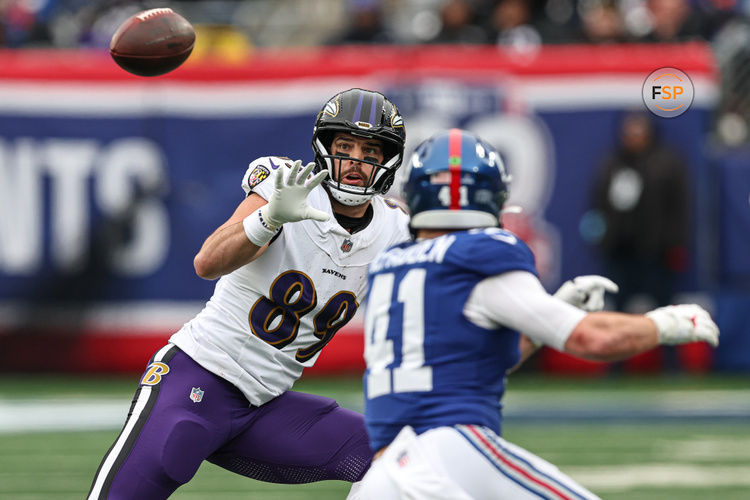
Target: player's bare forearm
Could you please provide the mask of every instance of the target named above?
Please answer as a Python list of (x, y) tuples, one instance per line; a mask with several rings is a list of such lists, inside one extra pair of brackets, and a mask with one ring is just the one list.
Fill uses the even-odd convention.
[(243, 226), (243, 219), (266, 204), (266, 200), (256, 194), (251, 194), (240, 203), (232, 216), (210, 235), (204, 242), (200, 250), (194, 259), (194, 268), (199, 277), (206, 279), (215, 279), (231, 272), (259, 257), (267, 246), (259, 247), (249, 240)]
[(540, 348), (530, 340), (527, 336), (522, 334), (520, 338), (519, 344), (520, 352), (520, 358), (517, 364), (512, 368), (507, 373), (512, 373), (519, 369), (522, 364), (532, 355)]
[(624, 359), (655, 347), (659, 344), (656, 326), (653, 321), (644, 316), (610, 312), (594, 312), (586, 315), (575, 328), (565, 343), (565, 352), (586, 359), (596, 361), (615, 361)]
[(261, 248), (249, 241), (244, 231), (242, 220), (229, 225), (225, 225), (219, 228), (205, 240), (202, 247), (194, 259), (194, 267), (197, 274), (202, 278), (212, 280), (229, 273), (259, 257), (267, 246)]

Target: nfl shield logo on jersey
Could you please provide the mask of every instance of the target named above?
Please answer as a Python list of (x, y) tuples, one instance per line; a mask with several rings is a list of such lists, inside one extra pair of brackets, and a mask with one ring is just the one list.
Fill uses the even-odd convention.
[(204, 391), (199, 388), (200, 387), (197, 388), (193, 387), (189, 396), (191, 400), (195, 403), (197, 403), (201, 401), (204, 394)]
[(352, 240), (348, 239), (345, 239), (341, 246), (341, 250), (344, 252), (349, 252), (352, 248), (353, 244)]

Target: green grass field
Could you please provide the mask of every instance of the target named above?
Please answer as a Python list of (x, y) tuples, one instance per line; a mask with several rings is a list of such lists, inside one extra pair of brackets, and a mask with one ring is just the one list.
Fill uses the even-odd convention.
[[(605, 499), (625, 500), (668, 499), (750, 499), (750, 377), (571, 379), (552, 380), (521, 373), (511, 380), (506, 405), (505, 438), (552, 462)], [(137, 378), (0, 376), (0, 500), (83, 499), (102, 456), (120, 431)], [(349, 484), (335, 481), (291, 486), (261, 483), (227, 472), (206, 462), (191, 482), (178, 490), (173, 499), (264, 499), (277, 500), (345, 498)], [(295, 389), (334, 397), (344, 406), (361, 410), (362, 398), (358, 378), (303, 379)], [(110, 407), (110, 414), (96, 411)]]

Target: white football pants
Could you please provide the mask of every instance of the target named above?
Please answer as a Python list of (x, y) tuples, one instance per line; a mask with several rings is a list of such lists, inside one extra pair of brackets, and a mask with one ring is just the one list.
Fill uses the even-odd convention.
[(487, 428), (473, 425), (458, 425), (433, 429), (417, 436), (409, 426), (404, 428), (379, 458), (375, 460), (362, 481), (358, 496), (364, 500), (479, 500), (483, 499), (502, 500), (550, 499), (557, 500), (594, 500), (599, 498), (562, 473), (556, 466), (503, 439)]

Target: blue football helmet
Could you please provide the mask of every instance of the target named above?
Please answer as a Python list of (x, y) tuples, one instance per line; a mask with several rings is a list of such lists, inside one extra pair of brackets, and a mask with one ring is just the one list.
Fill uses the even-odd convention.
[(404, 197), (411, 213), (411, 228), (416, 229), (467, 229), (481, 227), (495, 227), (500, 225), (500, 213), (507, 198), (510, 179), (500, 156), (496, 149), (470, 132), (458, 128), (436, 134), (419, 145), (411, 157), (407, 169), (407, 180), (404, 187)]

